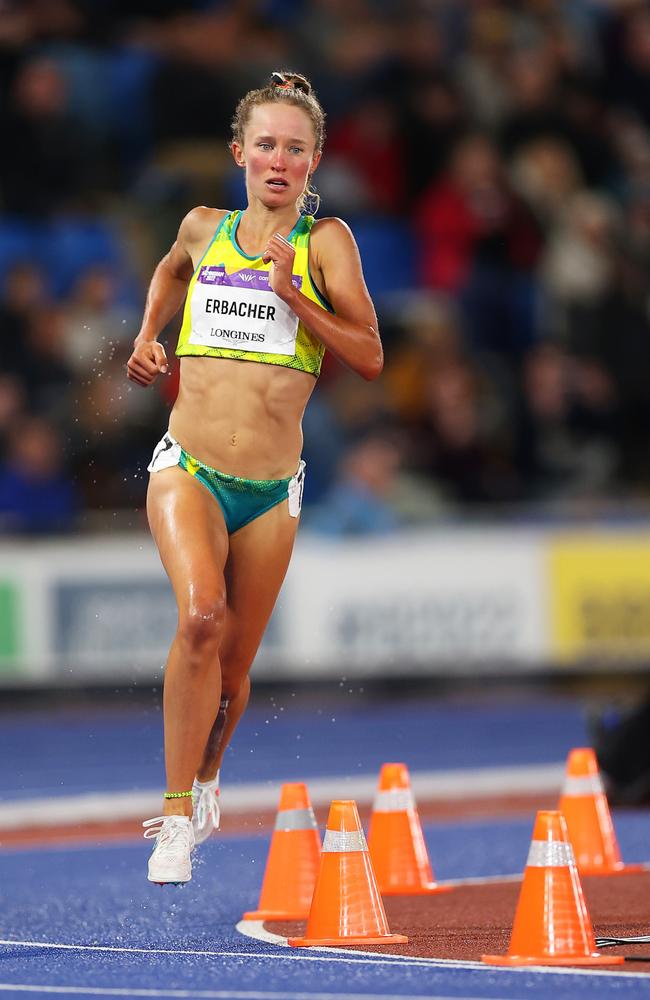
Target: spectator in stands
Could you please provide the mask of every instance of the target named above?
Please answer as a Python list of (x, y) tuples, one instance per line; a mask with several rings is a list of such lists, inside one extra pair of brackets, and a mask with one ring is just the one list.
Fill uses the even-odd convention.
[(535, 287), (532, 273), (541, 248), (541, 236), (530, 210), (514, 192), (505, 175), (504, 165), (494, 144), (485, 135), (471, 134), (460, 141), (452, 152), (448, 169), (426, 193), (415, 217), (415, 224), (420, 246), (421, 278), (426, 286), (458, 295), (462, 305), (467, 332), (475, 349), (519, 356), (535, 338)]
[(61, 439), (50, 423), (34, 416), (21, 421), (14, 427), (9, 439), (7, 459), (0, 465), (0, 530), (5, 533), (28, 534), (56, 532), (69, 530), (73, 527), (77, 510), (75, 490), (63, 467)]
[(443, 27), (436, 15), (418, 13), (410, 14), (407, 9), (393, 28), (391, 58), (375, 75), (371, 85), (392, 102), (400, 124), (402, 164), (401, 172), (405, 177), (409, 205), (415, 203), (444, 166), (450, 144), (468, 125), (466, 109), (447, 66), (447, 41)]
[(138, 393), (124, 383), (124, 369), (130, 353), (130, 345), (105, 342), (96, 352), (95, 363), (87, 371), (84, 381), (78, 387), (75, 403), (73, 428), (70, 436), (75, 476), (86, 505), (94, 509), (139, 508), (151, 450), (151, 425), (165, 420), (165, 408), (159, 393)]
[(602, 25), (602, 50), (611, 97), (615, 105), (634, 110), (646, 127), (650, 129), (650, 11), (645, 3), (629, 3), (619, 8), (610, 7)]
[(510, 156), (523, 144), (544, 136), (571, 140), (563, 110), (560, 103), (560, 67), (557, 57), (541, 38), (538, 42), (513, 47), (506, 60), (506, 77), (511, 106), (501, 125), (499, 138), (506, 155)]
[(395, 486), (400, 463), (400, 451), (394, 442), (378, 433), (364, 438), (349, 448), (341, 462), (339, 476), (321, 504), (311, 510), (305, 517), (305, 523), (308, 528), (318, 533), (331, 536), (342, 536), (392, 533), (400, 527), (401, 520), (390, 502), (390, 494)]
[(152, 85), (154, 137), (159, 147), (164, 143), (221, 136), (225, 144), (229, 131), (229, 109), (240, 86), (232, 79), (236, 74), (236, 53), (245, 45), (243, 31), (245, 22), (244, 13), (233, 4), (200, 13), (184, 9), (163, 20), (156, 33), (164, 58), (159, 61)]
[(303, 4), (300, 17), (296, 19), (295, 40), (298, 47), (296, 54), (308, 67), (314, 66), (314, 78), (331, 122), (345, 116), (352, 104), (380, 78), (394, 50), (396, 38), (395, 25), (377, 9), (377, 5), (366, 0), (354, 0), (354, 2), (332, 2)]
[(61, 305), (50, 303), (33, 311), (31, 315), (19, 371), (25, 382), (31, 407), (38, 413), (63, 420), (70, 421), (73, 405), (73, 397), (71, 391), (74, 385), (73, 372), (67, 362), (65, 348), (65, 314)]
[(543, 234), (545, 241), (554, 227), (561, 224), (571, 198), (583, 188), (584, 182), (577, 159), (570, 146), (562, 140), (546, 136), (531, 141), (521, 146), (511, 162), (511, 174), (514, 187), (532, 210)]
[(462, 504), (512, 500), (516, 497), (517, 487), (512, 463), (508, 411), (497, 394), (495, 384), (476, 366), (460, 353), (450, 352), (436, 366), (429, 368), (425, 400), (426, 408), (415, 438), (414, 450), (420, 465), (437, 484), (448, 499)]
[(633, 482), (649, 482), (643, 446), (650, 424), (646, 373), (650, 364), (650, 322), (647, 305), (650, 289), (646, 255), (628, 236), (623, 214), (613, 201), (602, 196), (584, 193), (573, 200), (563, 224), (554, 234), (547, 251), (543, 273), (548, 297), (553, 306), (557, 329), (575, 359), (602, 369), (613, 384), (612, 391), (617, 400), (616, 423), (609, 428), (609, 436), (616, 434), (621, 452), (623, 478)]
[(486, 5), (467, 5), (466, 43), (459, 54), (455, 68), (455, 76), (472, 121), (476, 126), (489, 130), (497, 129), (510, 109), (511, 95), (504, 69), (510, 49), (514, 32), (513, 9), (490, 4)]
[(499, 134), (500, 143), (507, 156), (512, 156), (524, 145), (538, 140), (551, 138), (569, 145), (577, 158), (582, 173), (590, 184), (600, 184), (611, 180), (616, 170), (616, 162), (608, 131), (608, 120), (602, 100), (600, 82), (587, 72), (576, 73), (575, 69), (569, 74), (561, 62), (561, 52), (546, 42), (514, 49), (508, 64), (509, 92), (512, 96), (512, 107), (502, 123)]
[(388, 352), (382, 380), (389, 410), (401, 425), (408, 428), (415, 426), (424, 419), (427, 411), (427, 397), (430, 373), (446, 369), (449, 361), (461, 357), (463, 349), (457, 311), (451, 298), (442, 293), (419, 292), (409, 295), (399, 309), (396, 343)]
[(571, 316), (574, 310), (588, 308), (597, 312), (615, 279), (617, 231), (621, 232), (621, 212), (611, 200), (599, 195), (581, 192), (572, 198), (551, 234), (544, 256), (542, 274), (547, 291), (553, 302), (564, 310), (564, 320), (562, 324), (569, 342), (573, 344), (578, 334), (571, 331)]
[(8, 441), (17, 424), (24, 418), (26, 395), (23, 383), (14, 374), (0, 374), (0, 461), (5, 460)]
[(132, 327), (136, 321), (133, 312), (126, 306), (118, 307), (116, 303), (115, 277), (105, 267), (95, 266), (80, 274), (65, 309), (64, 330), (64, 355), (69, 366), (83, 379), (96, 370), (118, 343), (130, 341)]
[(582, 498), (590, 496), (606, 496), (615, 479), (618, 458), (612, 432), (616, 410), (616, 387), (609, 373), (593, 359), (578, 361), (556, 346), (544, 344), (531, 351), (523, 366), (523, 411), (519, 413), (515, 424), (518, 436), (517, 470), (524, 485), (524, 495), (531, 500)]
[(411, 206), (416, 205), (425, 191), (444, 169), (449, 148), (456, 143), (467, 129), (469, 123), (467, 110), (453, 81), (446, 74), (440, 73), (417, 82), (404, 94), (404, 103), (399, 108), (405, 154), (405, 169), (407, 184), (407, 195)]
[(315, 391), (303, 419), (304, 446), (302, 455), (311, 473), (306, 477), (303, 495), (303, 502), (305, 506), (321, 501), (335, 479), (337, 467), (345, 445), (345, 433), (339, 417), (325, 391), (319, 386)]
[(28, 262), (17, 262), (8, 269), (5, 277), (3, 298), (0, 302), (0, 371), (18, 373), (22, 371), (31, 313), (45, 301), (45, 288), (42, 271)]
[(391, 102), (379, 96), (369, 95), (358, 102), (356, 106), (331, 129), (328, 139), (328, 155), (343, 163), (353, 176), (353, 183), (366, 192), (366, 212), (397, 215), (404, 207), (406, 191), (404, 148), (401, 138), (399, 117)]
[(7, 102), (0, 107), (0, 134), (11, 139), (5, 143), (0, 163), (0, 195), (5, 211), (33, 218), (42, 218), (66, 207), (70, 208), (83, 201), (83, 196), (92, 190), (97, 173), (91, 154), (91, 146), (84, 138), (83, 130), (77, 128), (68, 108), (67, 86), (62, 73), (53, 62), (44, 58), (34, 58), (25, 62), (16, 75)]

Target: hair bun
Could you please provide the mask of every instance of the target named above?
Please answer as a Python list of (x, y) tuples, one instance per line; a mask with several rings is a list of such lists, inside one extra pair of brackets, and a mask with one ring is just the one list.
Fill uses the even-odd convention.
[(270, 82), (270, 86), (277, 89), (292, 89), (299, 90), (307, 94), (311, 94), (311, 85), (305, 77), (299, 74), (282, 71), (274, 71), (271, 75)]

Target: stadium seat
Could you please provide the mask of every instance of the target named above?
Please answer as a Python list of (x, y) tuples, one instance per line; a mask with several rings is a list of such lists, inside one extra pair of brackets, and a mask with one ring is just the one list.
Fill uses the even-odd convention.
[(44, 229), (43, 235), (39, 241), (39, 258), (43, 266), (47, 268), (51, 276), (53, 293), (58, 296), (67, 294), (74, 285), (80, 275), (91, 266), (101, 265), (114, 269), (119, 269), (121, 257), (117, 239), (110, 227), (101, 219), (80, 220), (67, 218), (55, 221)]
[(372, 218), (360, 218), (351, 222), (351, 227), (359, 247), (366, 280), (371, 296), (378, 303), (391, 294), (413, 287), (415, 271), (414, 260), (415, 256), (413, 236), (408, 226), (402, 222)]

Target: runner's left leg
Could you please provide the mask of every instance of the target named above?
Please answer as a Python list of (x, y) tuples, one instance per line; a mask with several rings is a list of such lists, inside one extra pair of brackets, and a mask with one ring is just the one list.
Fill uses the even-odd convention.
[(287, 503), (281, 503), (230, 536), (230, 548), (225, 570), (227, 601), (223, 637), (219, 652), (221, 667), (223, 696), (229, 699), (221, 736), (213, 726), (197, 776), (203, 782), (215, 777), (237, 724), (247, 705), (250, 689), (249, 672), (274, 607), (290, 561), (299, 520), (288, 515)]

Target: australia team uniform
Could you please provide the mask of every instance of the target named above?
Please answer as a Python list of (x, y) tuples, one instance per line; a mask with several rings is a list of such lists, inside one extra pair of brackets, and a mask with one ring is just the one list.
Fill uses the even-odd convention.
[[(180, 356), (212, 357), (275, 365), (309, 373), (318, 378), (325, 348), (305, 327), (292, 310), (270, 287), (269, 274), (271, 263), (244, 253), (237, 243), (237, 231), (242, 213), (235, 210), (224, 217), (190, 280), (176, 354)], [(149, 468), (151, 472), (178, 465), (194, 476), (208, 488), (222, 508), (229, 534), (236, 531), (288, 497), (290, 515), (299, 516), (304, 472), (304, 461), (293, 478), (277, 480), (250, 480), (224, 474), (191, 457), (168, 432), (155, 449)], [(324, 309), (333, 311), (312, 281), (309, 269), (309, 241), (314, 218), (301, 215), (287, 239), (295, 251), (292, 280), (299, 291)]]

